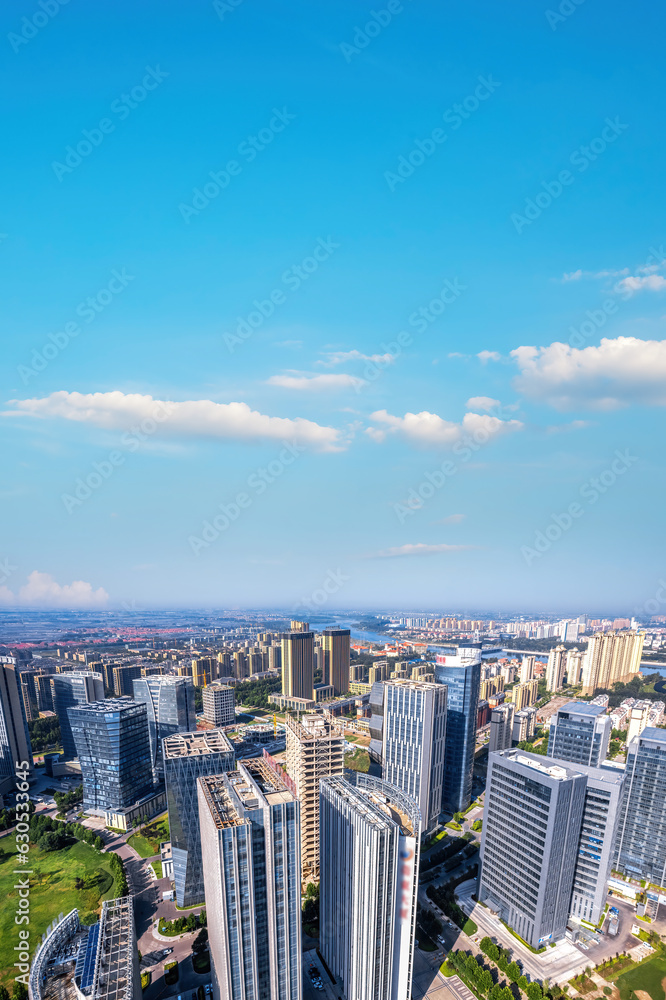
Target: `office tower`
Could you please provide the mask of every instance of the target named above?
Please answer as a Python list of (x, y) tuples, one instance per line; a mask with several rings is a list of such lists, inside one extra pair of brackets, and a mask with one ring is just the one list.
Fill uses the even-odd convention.
[(323, 683), (333, 686), (335, 695), (345, 694), (349, 689), (350, 643), (350, 629), (335, 629), (331, 628), (322, 631), (322, 647), (324, 659), (323, 666)]
[(410, 1000), (415, 940), (420, 838), (421, 834), (419, 810), (413, 800), (386, 782), (357, 773), (352, 783), (339, 776), (324, 779), (321, 784), (320, 812), (321, 860), (320, 902), (320, 951), (333, 975), (342, 978), (345, 996), (358, 1000)]
[(513, 723), (515, 709), (513, 703), (505, 703), (492, 708), (491, 712), (489, 750), (491, 752), (511, 748), (512, 743)]
[(404, 680), (395, 680), (384, 683), (383, 767), (382, 778), (412, 798), (419, 808), (421, 816), (421, 832), (428, 835), (437, 825), (441, 810), (447, 718), (447, 689), (441, 684)]
[(172, 852), (177, 906), (188, 907), (204, 901), (204, 889), (197, 791), (197, 779), (204, 776), (217, 775), (234, 769), (235, 757), (232, 745), (224, 734), (216, 730), (204, 730), (168, 736), (163, 740), (162, 749)]
[(586, 777), (575, 769), (542, 757), (513, 749), (489, 754), (488, 773), (484, 810), (478, 899), (486, 904), (533, 948), (564, 937), (569, 911), (585, 797)]
[(383, 760), (383, 738), (384, 716), (384, 683), (380, 681), (374, 683), (371, 688), (369, 699), (370, 716), (369, 727), (370, 743), (368, 749), (370, 757), (381, 764)]
[(309, 623), (303, 621), (295, 620), (290, 620), (290, 628), (291, 632), (296, 631), (306, 632), (310, 631)]
[(194, 687), (191, 678), (165, 675), (150, 675), (133, 680), (133, 695), (135, 702), (146, 704), (152, 765), (155, 775), (162, 775), (161, 740), (175, 733), (193, 731), (196, 727), (196, 718), (194, 702)]
[(530, 706), (536, 702), (538, 698), (538, 682), (535, 678), (524, 683), (515, 684), (511, 692), (511, 697), (516, 710), (517, 711)]
[(99, 813), (126, 809), (153, 791), (152, 766), (146, 704), (123, 699), (109, 700), (75, 706), (68, 710), (71, 729), (82, 771), (84, 797), (83, 810)]
[(575, 765), (576, 770), (582, 772), (587, 778), (586, 790), (570, 908), (570, 915), (577, 920), (584, 920), (596, 926), (600, 921), (606, 904), (608, 880), (611, 873), (616, 832), (618, 828), (619, 810), (624, 779), (624, 772), (615, 770)]
[(442, 807), (452, 813), (466, 809), (471, 802), (478, 698), (480, 684), (481, 656), (479, 647), (459, 647), (451, 654), (436, 654), (435, 681), (448, 687), (444, 783)]
[(651, 701), (637, 701), (631, 707), (628, 717), (628, 725), (627, 730), (626, 743), (629, 744), (633, 738), (640, 735), (649, 724), (649, 719), (650, 711), (653, 707)]
[(50, 711), (54, 711), (52, 690), (51, 683), (51, 674), (44, 672), (35, 674), (34, 682), (38, 713)]
[(645, 633), (641, 631), (616, 632), (611, 630), (607, 632), (597, 632), (589, 638), (583, 664), (582, 695), (594, 695), (597, 689), (609, 690), (617, 682), (626, 683), (640, 672), (640, 664)]
[(282, 692), (285, 696), (312, 699), (314, 686), (314, 633), (302, 630), (288, 632), (282, 635)]
[(15, 776), (17, 768), (22, 771), (22, 763), (26, 765), (31, 774), (33, 767), (32, 751), (25, 712), (20, 692), (19, 672), (14, 664), (0, 664), (0, 796), (16, 790)]
[(132, 696), (133, 690), (133, 680), (141, 677), (141, 672), (142, 668), (140, 664), (119, 665), (113, 668), (113, 689), (115, 697)]
[(615, 867), (624, 874), (663, 886), (666, 875), (666, 730), (648, 727), (628, 745), (626, 767), (615, 854)]
[(319, 801), (320, 779), (334, 775), (343, 775), (345, 739), (342, 731), (336, 728), (321, 715), (304, 715), (300, 724), (287, 716), (285, 725), (286, 745), (285, 763), (288, 775), (294, 784), (294, 790), (300, 802), (301, 832), (301, 853), (302, 881), (304, 885), (311, 881), (319, 881), (320, 874)]
[(529, 741), (534, 735), (536, 727), (536, 708), (532, 707), (528, 707), (515, 712), (513, 719), (512, 739), (513, 743), (519, 743)]
[(71, 671), (67, 673), (52, 675), (51, 680), (53, 705), (60, 724), (64, 759), (68, 760), (76, 757), (76, 749), (68, 712), (69, 708), (104, 700), (104, 688), (101, 674), (81, 671)]
[(204, 687), (211, 683), (215, 671), (216, 661), (209, 658), (198, 658), (192, 660), (192, 675), (193, 685), (199, 687)]
[(301, 928), (300, 815), (298, 800), (264, 761), (253, 760), (239, 764), (237, 770), (224, 775), (199, 778), (197, 782), (205, 894), (214, 1000), (243, 1000), (258, 999), (301, 1000)]
[(535, 656), (526, 655), (521, 658), (519, 677), (520, 683), (523, 684), (531, 680), (535, 677), (535, 664), (536, 660)]
[(560, 760), (596, 767), (600, 766), (607, 756), (612, 724), (603, 706), (573, 701), (564, 705), (551, 720), (548, 747), (548, 756)]
[(556, 692), (562, 689), (564, 685), (564, 677), (566, 673), (566, 667), (567, 649), (563, 646), (558, 646), (551, 649), (549, 655), (546, 670), (546, 689), (550, 692)]
[(206, 721), (217, 727), (229, 726), (235, 722), (235, 700), (234, 689), (230, 686), (217, 682), (205, 688), (202, 693), (203, 705), (203, 716)]

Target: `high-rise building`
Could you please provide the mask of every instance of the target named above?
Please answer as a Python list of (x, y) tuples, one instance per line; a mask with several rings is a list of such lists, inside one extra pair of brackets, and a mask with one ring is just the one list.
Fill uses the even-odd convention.
[(161, 751), (162, 739), (178, 732), (188, 733), (196, 728), (196, 717), (194, 699), (194, 686), (191, 678), (157, 674), (133, 679), (133, 694), (135, 702), (146, 704), (152, 765), (156, 776), (161, 776), (163, 770)]
[(320, 873), (319, 798), (320, 779), (344, 773), (345, 735), (321, 715), (308, 714), (303, 717), (300, 723), (288, 717), (285, 724), (286, 746), (285, 762), (288, 775), (294, 784), (294, 790), (300, 802), (302, 880), (304, 885), (311, 881), (319, 881)]
[(511, 748), (512, 742), (513, 725), (515, 709), (513, 703), (505, 703), (492, 708), (490, 725), (489, 752), (497, 751)]
[(52, 675), (45, 672), (35, 674), (34, 681), (38, 713), (50, 711), (54, 711), (53, 698), (51, 682)]
[(607, 899), (608, 879), (611, 873), (616, 832), (618, 827), (619, 813), (624, 773), (615, 769), (587, 767), (576, 764), (575, 769), (583, 773), (587, 780), (584, 807), (581, 825), (570, 908), (570, 915), (576, 920), (598, 925), (602, 917)]
[(141, 664), (127, 664), (113, 667), (113, 689), (115, 697), (132, 696), (133, 690), (133, 680), (141, 677), (142, 669)]
[(320, 904), (320, 951), (334, 976), (342, 978), (345, 996), (357, 1000), (410, 1000), (415, 942), (420, 835), (420, 813), (413, 800), (387, 782), (358, 773), (352, 783), (341, 776), (324, 779), (321, 784), (320, 813), (321, 857)]
[(231, 654), (228, 652), (219, 652), (217, 655), (217, 667), (216, 674), (218, 678), (228, 677), (232, 676), (232, 663)]
[(217, 661), (211, 658), (197, 658), (192, 660), (192, 675), (193, 685), (199, 687), (204, 687), (213, 681), (217, 665)]
[(335, 695), (346, 694), (349, 688), (350, 646), (350, 629), (336, 629), (332, 628), (323, 630), (322, 637), (322, 647), (324, 659), (323, 666), (323, 683), (333, 686)]
[(471, 803), (477, 715), (481, 669), (481, 657), (480, 646), (458, 646), (436, 654), (435, 681), (448, 686), (444, 781), (442, 807), (452, 813), (464, 810)]
[(233, 748), (227, 737), (219, 730), (203, 730), (169, 736), (164, 739), (162, 746), (176, 897), (177, 905), (181, 907), (193, 906), (204, 901), (204, 888), (197, 791), (197, 779), (203, 776), (218, 775), (234, 769), (235, 757)]
[(295, 630), (282, 635), (282, 693), (289, 697), (312, 699), (314, 686), (314, 633), (306, 630)]
[(538, 680), (535, 678), (523, 683), (516, 684), (511, 691), (511, 699), (517, 712), (535, 703), (538, 699)]
[(203, 709), (203, 716), (206, 721), (217, 727), (223, 727), (233, 724), (235, 720), (235, 696), (233, 687), (216, 682), (204, 688), (202, 693)]
[(626, 683), (640, 673), (640, 664), (645, 633), (632, 631), (618, 632), (611, 631), (594, 633), (588, 641), (583, 664), (582, 695), (594, 695), (597, 689), (610, 690), (615, 683)]
[(566, 647), (561, 645), (551, 649), (549, 655), (546, 670), (546, 678), (545, 676), (546, 687), (549, 692), (556, 692), (562, 689), (564, 685), (564, 677), (566, 673), (566, 663), (567, 651)]
[(0, 796), (16, 790), (15, 778), (17, 767), (21, 771), (24, 763), (31, 773), (33, 766), (32, 751), (26, 717), (20, 691), (19, 675), (15, 665), (6, 663), (0, 665)]
[(199, 778), (197, 782), (206, 906), (214, 1000), (249, 1000), (253, 998), (279, 998), (283, 1000), (302, 1000), (300, 837), (299, 801), (264, 761), (253, 760), (238, 764), (238, 769), (225, 775)]
[(478, 899), (486, 904), (533, 948), (564, 937), (569, 911), (585, 797), (586, 778), (572, 767), (514, 749), (489, 754), (488, 773), (484, 810)]
[(666, 731), (648, 726), (628, 744), (625, 776), (615, 852), (615, 867), (624, 874), (661, 885), (666, 881)]
[(53, 705), (60, 724), (64, 759), (69, 760), (76, 756), (76, 748), (68, 714), (69, 708), (96, 702), (104, 700), (104, 688), (102, 675), (95, 672), (72, 671), (65, 673), (53, 675), (51, 679)]
[(395, 680), (384, 683), (383, 769), (382, 775), (385, 780), (412, 798), (419, 808), (421, 816), (421, 830), (423, 835), (431, 833), (437, 825), (442, 806), (447, 717), (447, 689), (441, 684), (404, 680)]
[(652, 706), (652, 702), (648, 701), (637, 701), (632, 705), (628, 714), (628, 721), (626, 743), (629, 744), (633, 738), (640, 735), (649, 724), (649, 717)]
[(577, 685), (582, 682), (583, 665), (586, 652), (575, 647), (568, 651), (566, 659), (566, 676), (568, 685)]
[(600, 766), (607, 756), (612, 727), (612, 723), (603, 706), (573, 701), (562, 706), (551, 720), (548, 747), (548, 756), (560, 760), (596, 767)]
[(309, 623), (304, 621), (296, 620), (290, 620), (290, 631), (297, 631), (306, 632), (310, 631)]
[(375, 761), (381, 764), (383, 760), (384, 700), (384, 682), (376, 681), (371, 688), (369, 699), (370, 717), (369, 728), (370, 742), (368, 750), (370, 757)]
[(514, 712), (513, 720), (512, 741), (516, 744), (530, 740), (534, 735), (536, 727), (536, 716), (537, 712), (535, 707), (529, 707)]
[(80, 761), (83, 783), (83, 809), (97, 814), (126, 809), (153, 791), (153, 777), (146, 705), (123, 699), (110, 699), (89, 704), (83, 704), (67, 709), (77, 755)]
[(521, 660), (519, 675), (520, 683), (523, 684), (532, 680), (535, 676), (535, 671), (536, 657), (532, 655), (524, 655)]

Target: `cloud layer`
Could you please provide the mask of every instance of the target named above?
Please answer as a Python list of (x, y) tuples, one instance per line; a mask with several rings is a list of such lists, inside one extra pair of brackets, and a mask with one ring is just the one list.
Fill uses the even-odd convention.
[(474, 548), (474, 546), (466, 545), (411, 543), (382, 550), (374, 554), (374, 558), (390, 558), (417, 555), (422, 556), (469, 549)]
[(621, 337), (614, 339), (603, 338), (599, 345), (579, 349), (558, 341), (546, 347), (522, 346), (510, 353), (521, 371), (515, 381), (515, 387), (526, 396), (544, 401), (561, 410), (581, 407), (597, 410), (612, 410), (638, 402), (651, 405), (666, 405), (666, 341), (646, 341), (633, 337)]
[(336, 374), (307, 374), (295, 373), (288, 375), (274, 375), (267, 380), (267, 384), (299, 391), (312, 391), (316, 392), (322, 390), (358, 389), (366, 384), (364, 380), (349, 374), (342, 373)]
[(50, 574), (35, 570), (29, 574), (27, 583), (21, 587), (16, 595), (6, 587), (0, 588), (0, 604), (26, 606), (34, 606), (50, 608), (92, 608), (105, 606), (108, 601), (108, 594), (102, 587), (94, 590), (90, 583), (78, 580), (69, 584), (59, 585)]
[(524, 425), (518, 420), (504, 421), (494, 416), (470, 412), (466, 413), (461, 423), (443, 420), (439, 415), (425, 411), (418, 413), (407, 412), (403, 417), (393, 416), (384, 409), (371, 414), (371, 419), (383, 426), (368, 429), (368, 433), (376, 440), (383, 440), (387, 433), (397, 433), (414, 442), (424, 446), (451, 447), (466, 438), (471, 438), (478, 443), (485, 443), (492, 438), (504, 433), (521, 430)]
[(90, 424), (107, 429), (127, 431), (144, 421), (153, 421), (165, 436), (208, 438), (236, 441), (273, 441), (294, 440), (322, 451), (340, 450), (339, 431), (306, 419), (271, 417), (253, 410), (244, 402), (218, 403), (207, 399), (177, 402), (154, 399), (151, 395), (127, 394), (120, 391), (84, 394), (76, 392), (58, 391), (46, 397), (10, 401), (14, 408), (2, 416), (14, 416), (19, 413), (45, 419), (57, 418)]

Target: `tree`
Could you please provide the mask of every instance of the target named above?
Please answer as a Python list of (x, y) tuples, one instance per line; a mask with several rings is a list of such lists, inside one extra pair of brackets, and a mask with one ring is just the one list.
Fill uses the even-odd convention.
[(541, 987), (536, 981), (529, 983), (525, 992), (530, 1000), (542, 1000), (543, 994)]
[(521, 975), (517, 982), (518, 987), (524, 992), (526, 991), (528, 985), (528, 981), (526, 975)]
[(52, 830), (44, 832), (37, 842), (37, 846), (44, 852), (56, 851), (62, 848), (66, 841), (66, 837), (60, 833)]
[(508, 965), (506, 972), (509, 978), (513, 982), (517, 982), (521, 975), (521, 969), (517, 962), (513, 961)]
[(494, 983), (492, 973), (487, 969), (483, 969), (479, 977), (479, 985), (482, 991), (487, 994), (493, 989)]
[(7, 989), (4, 985), (0, 985), (0, 1000), (10, 1000), (10, 995)]
[(12, 1000), (28, 1000), (28, 991), (25, 985), (15, 980), (12, 993)]

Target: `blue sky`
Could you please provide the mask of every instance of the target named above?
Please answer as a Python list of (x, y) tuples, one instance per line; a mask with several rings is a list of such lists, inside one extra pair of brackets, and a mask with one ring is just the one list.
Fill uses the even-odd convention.
[(453, 9), (431, 2), (288, 4), (279, 11), (263, 0), (143, 3), (9, 0), (3, 7), (0, 37), (6, 152), (2, 165), (3, 417), (3, 538), (0, 600), (8, 604), (89, 605), (327, 606), (632, 612), (655, 594), (663, 573), (663, 407), (666, 402), (663, 11), (651, 4), (576, 4), (474, 3)]

